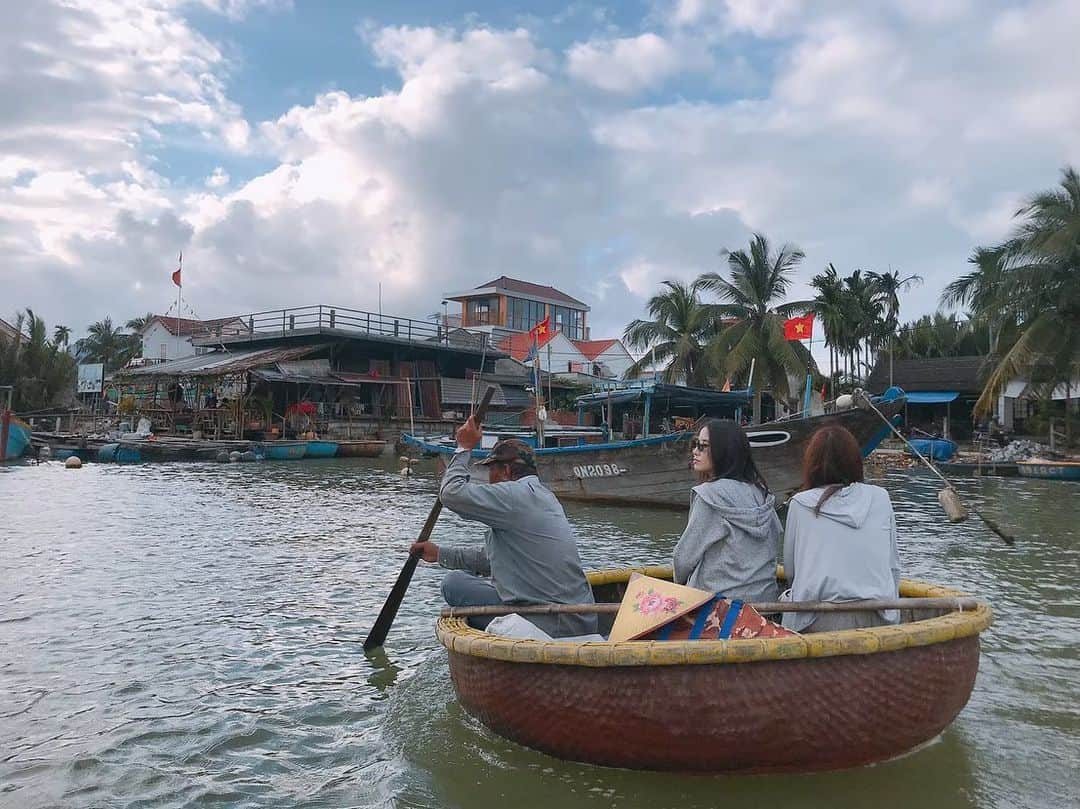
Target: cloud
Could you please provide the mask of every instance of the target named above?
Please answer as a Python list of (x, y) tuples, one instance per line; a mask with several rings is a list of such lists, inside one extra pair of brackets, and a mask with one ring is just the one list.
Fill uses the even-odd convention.
[(682, 47), (654, 33), (645, 33), (635, 37), (612, 39), (596, 39), (573, 45), (567, 52), (567, 74), (581, 82), (614, 93), (631, 94), (661, 86), (666, 80), (686, 70), (705, 70), (712, 62), (701, 46), (688, 41), (682, 43)]

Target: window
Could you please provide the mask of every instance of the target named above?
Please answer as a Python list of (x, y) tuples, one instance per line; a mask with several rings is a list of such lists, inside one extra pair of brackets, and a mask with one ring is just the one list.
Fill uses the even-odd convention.
[(159, 356), (160, 360), (165, 361), (167, 358), (167, 343), (161, 343), (159, 347)]
[(527, 332), (546, 317), (546, 307), (544, 303), (511, 297), (507, 299), (507, 325), (510, 329)]
[(496, 323), (496, 317), (498, 310), (498, 302), (497, 298), (483, 298), (481, 299), (472, 299), (467, 302), (466, 315), (467, 325), (490, 325)]
[(571, 309), (566, 307), (554, 306), (553, 328), (564, 333), (570, 340), (579, 340), (584, 339), (583, 314), (580, 310)]

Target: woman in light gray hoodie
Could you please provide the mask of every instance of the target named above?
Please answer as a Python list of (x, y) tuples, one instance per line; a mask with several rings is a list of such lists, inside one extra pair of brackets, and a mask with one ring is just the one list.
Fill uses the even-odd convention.
[[(784, 569), (791, 586), (791, 601), (842, 601), (897, 598), (900, 576), (895, 517), (887, 490), (863, 483), (863, 458), (855, 437), (841, 426), (820, 428), (812, 437), (803, 457), (803, 489), (790, 500), (784, 540)], [(899, 622), (898, 611), (783, 614), (783, 626), (803, 633), (875, 626)]]
[(775, 502), (753, 461), (748, 438), (734, 421), (714, 419), (706, 423), (692, 444), (692, 465), (703, 481), (693, 488), (688, 523), (674, 550), (674, 581), (731, 598), (746, 601), (773, 601), (777, 599), (776, 563), (780, 545), (781, 524), (775, 512)]

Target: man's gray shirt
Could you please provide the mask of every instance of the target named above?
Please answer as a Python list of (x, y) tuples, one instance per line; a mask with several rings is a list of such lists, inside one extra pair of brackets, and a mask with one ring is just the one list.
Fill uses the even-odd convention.
[[(444, 568), (465, 570), (491, 578), (499, 597), (506, 603), (593, 603), (592, 593), (582, 569), (574, 533), (557, 498), (534, 475), (494, 484), (471, 482), (468, 452), (463, 451), (453, 455), (441, 482), (440, 497), (443, 505), (466, 519), (477, 521), (489, 526), (484, 547), (468, 548), (440, 547), (438, 562)], [(596, 633), (596, 615), (524, 616), (554, 638)]]

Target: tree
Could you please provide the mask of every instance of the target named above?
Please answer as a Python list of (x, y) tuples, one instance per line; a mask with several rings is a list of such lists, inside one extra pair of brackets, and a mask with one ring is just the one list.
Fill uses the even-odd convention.
[(818, 292), (812, 303), (812, 310), (822, 325), (826, 344), (829, 349), (830, 367), (830, 389), (834, 383), (834, 378), (838, 364), (840, 346), (844, 345), (844, 336), (846, 326), (844, 288), (842, 280), (834, 265), (830, 263), (823, 272), (811, 279), (811, 286)]
[(755, 232), (750, 242), (749, 250), (721, 251), (727, 258), (730, 280), (716, 273), (703, 273), (694, 284), (701, 289), (715, 293), (722, 303), (714, 305), (710, 322), (719, 327), (709, 346), (710, 359), (717, 370), (730, 379), (747, 373), (753, 363), (755, 378), (754, 422), (761, 423), (761, 391), (769, 387), (778, 397), (786, 399), (790, 396), (788, 376), (806, 373), (814, 367), (809, 350), (799, 342), (785, 340), (783, 324), (790, 317), (812, 310), (812, 301), (784, 302), (795, 270), (804, 257), (803, 252), (793, 245), (784, 244), (775, 252), (764, 235)]
[(59, 348), (66, 351), (69, 345), (70, 341), (71, 330), (68, 326), (59, 324), (54, 327), (53, 338), (53, 343)]
[(107, 317), (88, 326), (88, 336), (76, 341), (76, 349), (79, 359), (84, 362), (103, 362), (105, 373), (124, 366), (134, 354), (134, 347), (130, 337), (119, 329), (113, 327), (111, 317)]
[(899, 293), (914, 285), (922, 283), (923, 278), (915, 273), (902, 278), (897, 270), (883, 273), (868, 273), (875, 289), (875, 294), (884, 311), (884, 321), (876, 332), (887, 340), (889, 351), (889, 386), (893, 385), (893, 361), (894, 337), (898, 324), (898, 315), (900, 306)]
[(686, 284), (673, 280), (665, 280), (662, 284), (663, 290), (648, 301), (647, 308), (652, 320), (635, 319), (624, 329), (624, 336), (631, 348), (639, 350), (649, 349), (649, 352), (628, 369), (627, 376), (631, 378), (639, 376), (646, 366), (658, 362), (667, 363), (663, 376), (665, 382), (674, 383), (683, 378), (689, 386), (705, 386), (708, 372), (704, 346), (714, 330), (709, 309), (699, 301), (697, 283)]
[[(1001, 358), (991, 373), (975, 408), (980, 412), (988, 413), (1001, 390), (1016, 376), (1025, 377), (1047, 394), (1064, 382), (1066, 415), (1072, 398), (1071, 383), (1080, 371), (1080, 176), (1071, 166), (1063, 169), (1060, 187), (1036, 194), (1016, 214), (1023, 219), (1006, 246), (1008, 252), (1002, 298), (1006, 305), (1003, 316), (1015, 319), (1021, 329), (1018, 339)], [(1067, 435), (1070, 428), (1066, 417)]]
[(948, 308), (969, 307), (974, 317), (985, 320), (989, 329), (989, 341), (988, 352), (992, 354), (997, 351), (997, 340), (1001, 332), (1004, 314), (1008, 308), (1007, 293), (1007, 259), (1010, 251), (1008, 246), (978, 247), (968, 260), (974, 269), (951, 282), (945, 287), (940, 300), (942, 306)]
[(151, 322), (156, 316), (151, 312), (147, 312), (144, 316), (133, 318), (125, 322), (125, 327), (133, 333), (137, 335), (141, 335), (141, 333)]
[(0, 338), (0, 385), (14, 385), (13, 407), (21, 411), (45, 409), (62, 400), (74, 390), (75, 364), (73, 358), (48, 339), (48, 332), (45, 321), (28, 308), (17, 316), (15, 326), (18, 337), (7, 340)]

